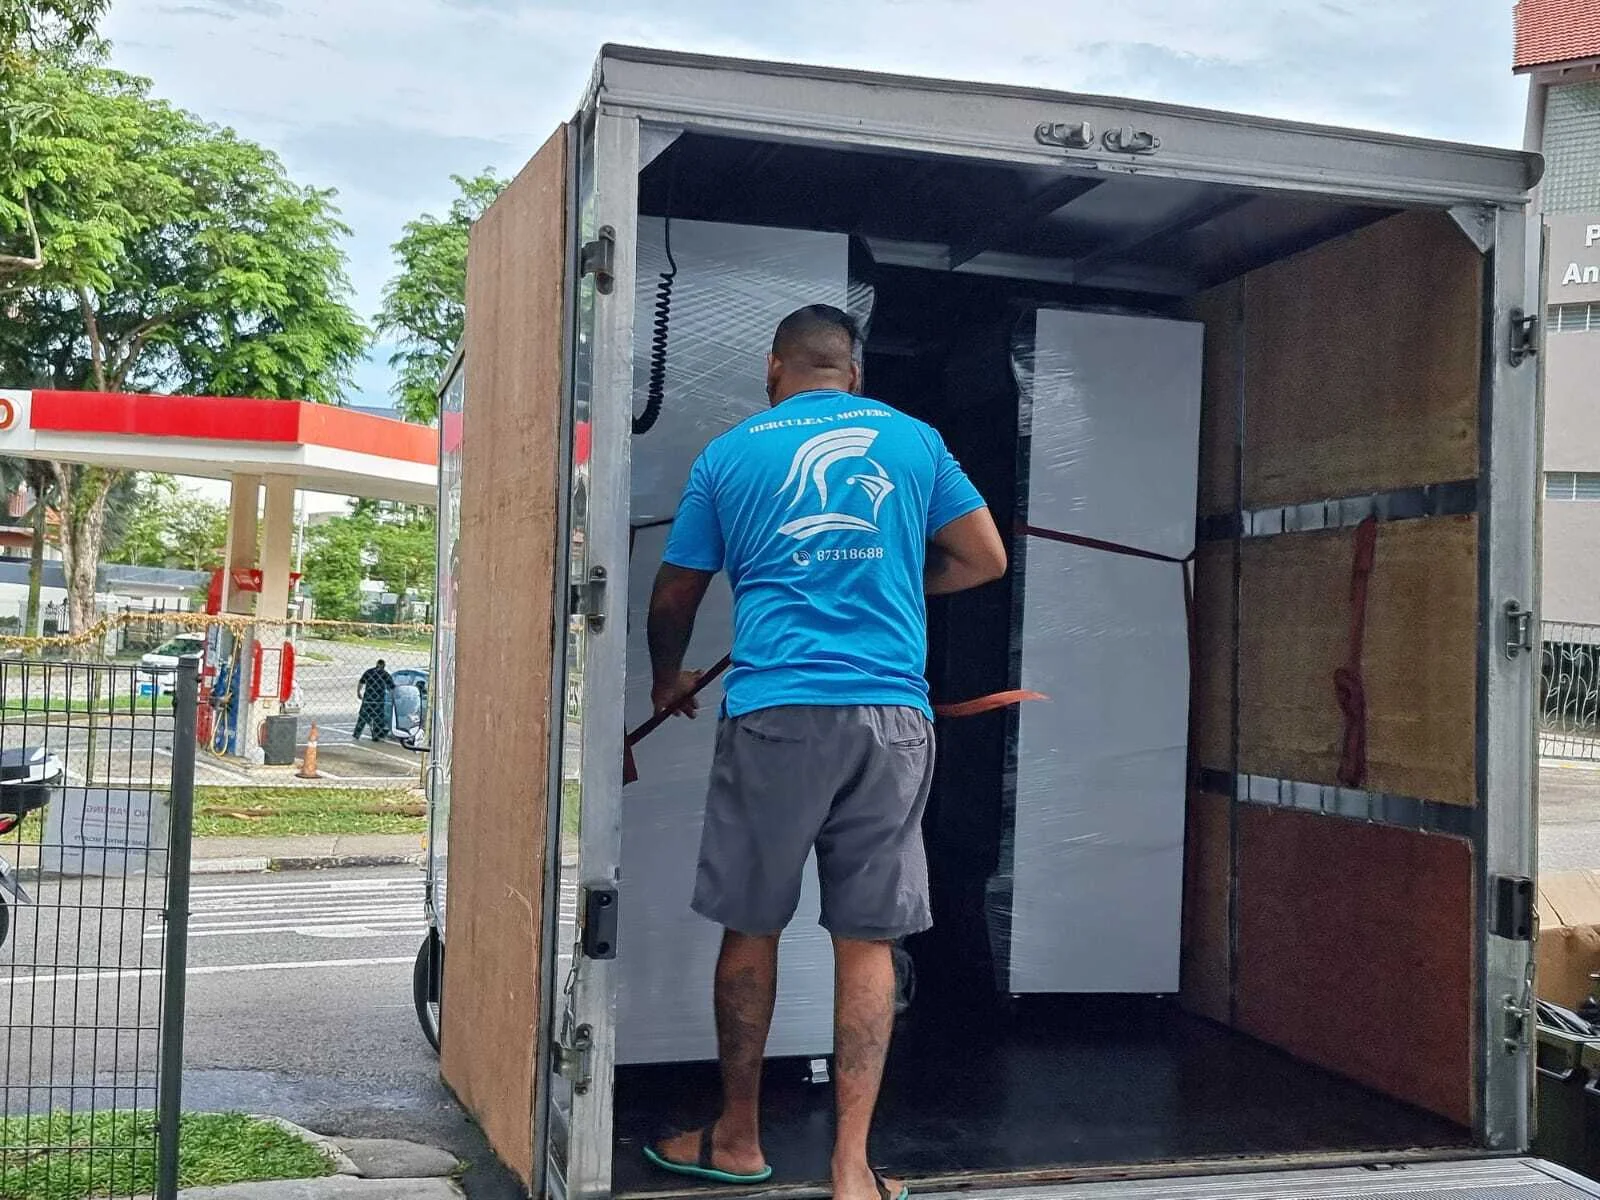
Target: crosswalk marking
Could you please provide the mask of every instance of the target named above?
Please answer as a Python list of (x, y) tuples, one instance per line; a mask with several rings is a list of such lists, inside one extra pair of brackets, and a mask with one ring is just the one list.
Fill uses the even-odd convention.
[[(342, 879), (325, 877), (258, 884), (222, 883), (195, 887), (191, 894), (189, 933), (190, 938), (258, 937), (283, 933), (313, 939), (372, 939), (422, 934), (424, 923), (422, 880), (415, 876), (395, 878)], [(571, 885), (562, 887), (558, 914), (562, 925), (574, 925), (577, 918), (577, 891)], [(144, 940), (155, 940), (166, 936), (163, 924), (157, 921), (145, 926)]]

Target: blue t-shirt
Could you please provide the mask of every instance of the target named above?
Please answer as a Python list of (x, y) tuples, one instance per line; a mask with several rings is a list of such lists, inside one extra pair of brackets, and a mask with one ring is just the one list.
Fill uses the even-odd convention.
[(812, 391), (793, 396), (772, 410), (750, 418), (707, 445), (691, 469), (663, 558), (673, 566), (709, 572), (727, 569), (735, 598), (734, 662), (725, 682), (725, 709), (731, 717), (779, 705), (897, 705), (917, 708), (931, 716), (926, 679), (926, 609), (923, 578), (927, 541), (943, 526), (982, 507), (984, 502), (933, 428), (876, 401), (837, 391)]

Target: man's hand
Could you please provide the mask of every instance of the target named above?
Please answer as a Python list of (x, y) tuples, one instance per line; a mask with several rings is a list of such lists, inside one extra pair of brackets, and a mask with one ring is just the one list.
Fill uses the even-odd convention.
[(697, 717), (699, 708), (698, 698), (689, 694), (704, 673), (696, 670), (679, 671), (677, 678), (664, 683), (659, 682), (653, 687), (652, 698), (654, 710), (657, 714), (669, 711), (693, 719)]

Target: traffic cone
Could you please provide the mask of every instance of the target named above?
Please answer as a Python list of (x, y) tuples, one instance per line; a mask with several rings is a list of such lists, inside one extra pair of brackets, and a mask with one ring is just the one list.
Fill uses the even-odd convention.
[(305, 779), (316, 779), (320, 778), (317, 768), (318, 740), (319, 735), (317, 726), (313, 723), (310, 728), (307, 745), (304, 752), (301, 769), (296, 776)]

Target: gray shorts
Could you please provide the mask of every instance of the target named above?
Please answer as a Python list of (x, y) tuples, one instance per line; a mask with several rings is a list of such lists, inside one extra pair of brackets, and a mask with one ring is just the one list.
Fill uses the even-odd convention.
[(855, 940), (888, 941), (930, 928), (931, 916), (921, 822), (932, 783), (935, 745), (932, 723), (917, 709), (888, 706), (823, 707), (807, 706), (768, 709), (719, 721), (693, 904), (695, 912), (734, 931), (760, 937), (784, 930), (796, 912), (807, 858), (816, 849), (821, 889), (821, 925), (835, 935)]

